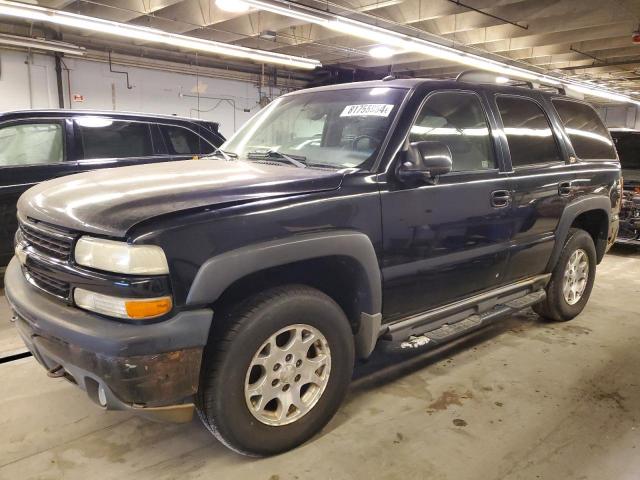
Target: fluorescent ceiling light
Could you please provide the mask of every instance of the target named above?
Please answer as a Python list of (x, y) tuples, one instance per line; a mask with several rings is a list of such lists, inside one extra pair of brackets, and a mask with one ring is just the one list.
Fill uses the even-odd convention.
[(158, 29), (143, 27), (116, 22), (35, 6), (4, 0), (0, 0), (0, 16), (6, 16), (53, 24), (132, 39), (148, 42), (163, 44), (171, 47), (197, 51), (255, 61), (261, 63), (269, 63), (304, 69), (314, 69), (322, 64), (317, 60), (260, 50), (182, 35), (169, 33)]
[(0, 34), (0, 45), (4, 45), (27, 48), (47, 51), (51, 51), (74, 55), (85, 55), (85, 49), (75, 45), (64, 42), (52, 41), (39, 38), (34, 38), (10, 35), (6, 34)]
[(511, 81), (509, 78), (501, 76), (497, 76), (495, 79), (495, 82), (501, 84), (505, 84), (510, 82)]
[(389, 58), (393, 56), (396, 52), (391, 48), (383, 45), (381, 46), (377, 46), (370, 49), (369, 52), (370, 56), (374, 58)]
[(419, 53), (479, 69), (493, 72), (507, 78), (517, 78), (557, 87), (567, 86), (587, 95), (591, 95), (615, 101), (628, 102), (640, 105), (640, 101), (625, 95), (571, 80), (567, 80), (540, 73), (530, 70), (436, 43), (431, 41), (413, 37), (388, 29), (331, 13), (302, 6), (284, 0), (242, 0), (248, 4), (259, 9), (279, 14), (305, 22), (315, 24), (340, 33), (357, 37), (401, 51)]
[(403, 3), (405, 0), (383, 0), (381, 1), (375, 1), (367, 5), (358, 8), (358, 11), (362, 12), (366, 12), (384, 8), (397, 5)]
[(251, 7), (242, 0), (216, 0), (215, 4), (219, 8), (225, 11), (236, 13), (242, 13), (247, 12)]
[(551, 85), (560, 85), (559, 80), (524, 69), (462, 51), (426, 40), (410, 36), (363, 22), (337, 15), (320, 11), (316, 13), (309, 13), (309, 10), (290, 3), (275, 2), (267, 0), (242, 0), (248, 4), (259, 9), (291, 17), (306, 22), (316, 24), (340, 33), (355, 36), (405, 52), (421, 53), (430, 56), (509, 76), (542, 82)]
[(579, 93), (617, 102), (626, 102), (633, 103), (640, 106), (640, 101), (619, 93), (599, 88), (596, 86), (589, 86), (584, 84), (572, 83), (567, 83), (566, 86), (569, 90), (573, 90)]

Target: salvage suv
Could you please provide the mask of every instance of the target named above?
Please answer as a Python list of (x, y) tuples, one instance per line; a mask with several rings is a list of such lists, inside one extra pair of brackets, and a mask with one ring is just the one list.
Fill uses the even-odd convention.
[(19, 199), (15, 255), (6, 272), (6, 296), (15, 313), (15, 324), (28, 348), (52, 377), (63, 377), (83, 389), (102, 408), (128, 410), (174, 421), (189, 421), (194, 411), (217, 438), (237, 452), (265, 456), (295, 447), (313, 436), (331, 419), (345, 396), (356, 360), (366, 359), (380, 342), (416, 349), (439, 345), (529, 306), (548, 320), (567, 321), (581, 313), (590, 295), (597, 266), (616, 235), (621, 192), (620, 166), (609, 134), (591, 106), (558, 93), (489, 83), (388, 78), (383, 80), (298, 91), (276, 99), (248, 122), (211, 157), (198, 160), (109, 169), (53, 180), (33, 187)]

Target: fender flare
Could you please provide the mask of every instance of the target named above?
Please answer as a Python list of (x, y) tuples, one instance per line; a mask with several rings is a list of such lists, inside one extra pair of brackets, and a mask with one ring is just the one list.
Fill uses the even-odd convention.
[[(570, 228), (573, 223), (578, 216), (586, 211), (597, 210), (602, 211), (606, 216), (608, 230), (611, 220), (611, 201), (607, 196), (590, 194), (579, 198), (565, 207), (555, 232), (556, 241), (549, 261), (547, 267), (548, 272), (553, 271), (560, 256)], [(603, 239), (599, 239), (596, 243), (596, 250), (598, 259), (601, 259), (605, 252), (607, 241), (606, 237)]]
[(357, 293), (361, 312), (359, 330), (355, 333), (356, 352), (361, 359), (367, 357), (375, 346), (379, 335), (382, 316), (382, 291), (381, 272), (373, 245), (368, 236), (360, 232), (348, 231), (332, 231), (297, 235), (290, 237), (249, 245), (214, 256), (201, 265), (187, 296), (187, 305), (196, 306), (211, 304), (220, 297), (225, 290), (235, 282), (249, 275), (269, 268), (282, 266), (299, 261), (332, 256), (350, 257), (361, 267), (361, 279)]

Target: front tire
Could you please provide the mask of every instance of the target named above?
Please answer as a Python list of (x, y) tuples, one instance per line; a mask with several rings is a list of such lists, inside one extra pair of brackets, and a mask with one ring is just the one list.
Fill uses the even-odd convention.
[(567, 321), (572, 319), (582, 312), (590, 296), (595, 278), (596, 270), (596, 253), (593, 240), (588, 233), (580, 229), (570, 229), (561, 254), (553, 271), (551, 279), (546, 289), (547, 295), (545, 301), (533, 307), (534, 311), (544, 318), (555, 321)]
[(293, 285), (274, 288), (253, 296), (230, 310), (218, 324), (204, 355), (202, 373), (196, 403), (200, 417), (205, 425), (222, 443), (239, 453), (258, 456), (277, 454), (298, 446), (322, 429), (335, 414), (347, 391), (354, 365), (354, 349), (353, 334), (344, 312), (330, 297), (311, 287)]

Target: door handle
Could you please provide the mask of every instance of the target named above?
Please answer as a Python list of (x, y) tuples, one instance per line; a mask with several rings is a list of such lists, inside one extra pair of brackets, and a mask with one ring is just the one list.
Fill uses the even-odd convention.
[(572, 193), (573, 189), (571, 185), (571, 182), (560, 182), (558, 185), (558, 195), (563, 196), (568, 196)]
[(512, 198), (511, 192), (507, 190), (496, 190), (491, 193), (491, 203), (492, 207), (497, 208), (503, 208), (508, 206), (511, 204)]

